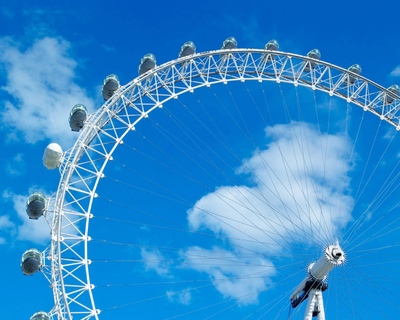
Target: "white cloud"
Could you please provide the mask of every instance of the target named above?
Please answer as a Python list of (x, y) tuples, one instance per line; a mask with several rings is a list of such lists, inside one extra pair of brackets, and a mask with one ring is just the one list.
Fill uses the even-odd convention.
[(13, 222), (10, 221), (9, 216), (0, 216), (0, 229), (2, 230), (12, 228), (15, 226)]
[[(190, 291), (187, 291), (183, 290), (183, 292), (179, 292), (169, 291), (166, 292), (168, 299), (171, 302), (176, 302), (180, 304), (187, 305), (189, 305), (191, 300), (191, 295)], [(191, 289), (187, 289), (185, 290), (189, 290)]]
[(257, 293), (267, 289), (270, 282), (269, 278), (275, 275), (275, 269), (272, 263), (266, 259), (260, 257), (250, 256), (242, 256), (237, 252), (231, 252), (221, 248), (215, 247), (211, 250), (207, 250), (196, 246), (181, 252), (182, 256), (185, 260), (185, 267), (201, 272), (207, 273), (211, 279), (214, 286), (225, 298), (230, 298), (239, 299), (247, 296), (247, 298), (242, 300), (240, 304), (245, 305), (258, 302), (258, 297)]
[[(270, 254), (290, 251), (286, 245), (291, 242), (310, 243), (317, 241), (322, 247), (333, 240), (339, 229), (351, 219), (352, 198), (348, 194), (350, 181), (348, 177), (343, 180), (343, 172), (346, 168), (352, 145), (345, 136), (320, 134), (312, 125), (294, 122), (289, 125), (277, 125), (266, 129), (268, 143), (265, 149), (254, 153), (252, 157), (244, 161), (238, 173), (247, 173), (253, 182), (254, 186), (222, 186), (198, 200), (188, 212), (189, 226), (195, 230), (208, 229), (218, 236), (225, 236), (235, 249), (224, 254), (232, 261), (245, 261), (245, 266), (233, 269), (218, 260), (214, 260), (214, 266), (202, 266), (194, 262), (188, 254), (194, 254), (191, 247), (183, 253), (189, 266), (195, 270), (208, 273), (211, 278), (241, 277), (256, 269), (253, 265), (268, 265), (269, 272), (262, 281), (239, 280), (214, 283), (216, 289), (226, 297), (239, 298), (238, 291), (242, 295), (266, 289), (271, 277), (275, 272), (271, 262), (265, 259), (255, 258), (246, 261), (238, 257), (250, 251)], [(201, 252), (210, 260), (215, 258), (215, 250)], [(327, 144), (327, 155), (320, 154)], [(255, 296), (244, 304), (257, 301)], [(197, 247), (197, 251), (204, 250)]]
[(6, 8), (2, 8), (1, 11), (2, 14), (6, 17), (10, 19), (12, 19), (14, 17), (14, 13), (10, 10)]
[[(9, 233), (10, 234), (14, 234), (15, 232), (15, 225), (11, 220), (10, 222), (10, 217), (6, 215), (2, 216), (0, 216), (0, 231), (2, 231), (3, 236), (5, 232)], [(0, 245), (3, 244), (5, 244), (7, 242), (5, 238), (4, 237), (0, 237)]]
[(108, 52), (110, 52), (115, 51), (115, 48), (107, 46), (108, 45), (102, 44), (103, 48)]
[(141, 250), (141, 256), (144, 261), (145, 271), (153, 270), (159, 275), (163, 277), (171, 277), (169, 267), (167, 263), (165, 262), (166, 260), (159, 250), (155, 250), (151, 251), (143, 248)]
[(14, 176), (19, 176), (24, 174), (25, 172), (26, 167), (24, 159), (24, 155), (21, 153), (19, 153), (13, 157), (8, 161), (6, 161), (5, 165), (5, 169), (8, 174)]
[(399, 77), (400, 75), (400, 65), (398, 66), (394, 69), (391, 71), (390, 76), (397, 77)]
[(35, 41), (31, 47), (24, 51), (20, 49), (21, 45), (8, 38), (0, 38), (0, 62), (6, 72), (7, 83), (3, 88), (12, 98), (5, 102), (3, 107), (4, 111), (0, 115), (3, 126), (15, 128), (17, 133), (8, 135), (9, 139), (17, 139), (21, 137), (31, 144), (39, 140), (49, 139), (68, 148), (76, 138), (76, 133), (71, 132), (68, 122), (68, 116), (71, 109), (76, 103), (83, 103), (91, 110), (93, 102), (87, 95), (84, 89), (78, 86), (74, 81), (77, 62), (68, 56), (69, 42), (59, 38), (46, 37)]

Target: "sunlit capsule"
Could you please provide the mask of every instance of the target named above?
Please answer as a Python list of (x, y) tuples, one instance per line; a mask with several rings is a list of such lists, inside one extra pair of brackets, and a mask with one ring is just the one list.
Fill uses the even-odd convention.
[(279, 49), (279, 45), (277, 41), (275, 40), (271, 40), (265, 45), (264, 49), (267, 50), (278, 51)]
[[(318, 60), (321, 58), (321, 54), (319, 50), (318, 49), (314, 49), (307, 53), (307, 57)], [(310, 71), (310, 67), (309, 67), (310, 65), (312, 69), (313, 68), (315, 67), (315, 62), (311, 61), (309, 62), (307, 62), (305, 67), (304, 70), (304, 71), (308, 72)]]
[[(388, 91), (392, 92), (395, 95), (399, 96), (400, 92), (400, 88), (399, 85), (395, 84), (388, 88)], [(392, 104), (394, 100), (395, 99), (388, 95), (387, 95), (385, 99), (386, 100), (386, 104)]]
[(230, 37), (226, 39), (223, 43), (221, 49), (233, 49), (237, 48), (237, 41), (234, 37)]
[(43, 163), (46, 168), (50, 170), (52, 170), (56, 168), (61, 164), (61, 160), (63, 155), (62, 147), (55, 143), (50, 143), (46, 148), (43, 157)]
[[(355, 64), (348, 68), (348, 70), (358, 75), (360, 75), (362, 71), (362, 70), (360, 66), (361, 65)], [(349, 75), (349, 81), (345, 80), (345, 85), (348, 85), (348, 81), (352, 86), (356, 80), (357, 78), (351, 75)]]
[(151, 53), (147, 53), (149, 54), (144, 55), (142, 59), (141, 60), (139, 67), (139, 75), (141, 75), (154, 68), (155, 68), (156, 64), (156, 60), (155, 56)]
[(34, 219), (37, 220), (40, 216), (44, 214), (45, 209), (46, 205), (46, 198), (42, 192), (36, 192), (31, 195), (28, 198), (26, 205), (26, 212), (30, 219)]
[(22, 256), (20, 266), (22, 271), (24, 275), (32, 275), (38, 271), (40, 270), (41, 264), (41, 253), (38, 249), (33, 248), (24, 252)]
[(319, 60), (321, 56), (321, 54), (319, 50), (318, 49), (314, 49), (310, 51), (307, 55), (308, 57)]
[(30, 319), (31, 320), (50, 320), (50, 316), (48, 315), (49, 314), (43, 311), (38, 311), (40, 312), (36, 312)]
[[(275, 40), (270, 40), (264, 47), (265, 51), (266, 50), (278, 51), (279, 49), (279, 45), (277, 41)], [(269, 55), (264, 53), (262, 54), (262, 58), (265, 62), (266, 59), (268, 59), (267, 63), (268, 62), (271, 60), (269, 57), (275, 58), (275, 55)]]
[(118, 88), (120, 87), (120, 84), (118, 76), (114, 74), (111, 74), (107, 76), (103, 82), (102, 91), (103, 99), (106, 100), (110, 99)]
[(196, 48), (195, 44), (191, 41), (186, 41), (181, 48), (179, 55), (179, 58), (195, 54), (196, 52)]
[(78, 132), (83, 126), (88, 114), (86, 106), (82, 104), (76, 104), (72, 109), (69, 116), (69, 124), (71, 128), (72, 131)]

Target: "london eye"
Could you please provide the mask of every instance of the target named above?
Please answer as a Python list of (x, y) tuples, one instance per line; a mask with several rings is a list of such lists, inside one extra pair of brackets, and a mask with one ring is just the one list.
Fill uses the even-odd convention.
[(138, 63), (138, 76), (126, 84), (120, 84), (118, 76), (112, 74), (105, 78), (102, 89), (104, 104), (92, 115), (78, 100), (66, 121), (77, 134), (75, 145), (64, 151), (55, 141), (46, 148), (43, 158), (44, 166), (60, 173), (57, 192), (50, 196), (35, 191), (27, 201), (27, 213), (31, 219), (47, 219), (51, 232), (51, 242), (47, 248), (26, 250), (21, 260), (21, 270), (28, 276), (40, 271), (50, 282), (54, 298), (54, 309), (35, 313), (31, 319), (159, 319), (201, 319), (376, 319), (376, 315), (390, 319), (398, 318), (397, 290), (400, 267), (397, 236), (400, 229), (398, 191), (400, 171), (398, 151), (400, 122), (400, 88), (396, 84), (386, 88), (362, 76), (362, 68), (354, 61), (344, 68), (323, 61), (319, 50), (314, 49), (303, 55), (281, 51), (277, 41), (271, 40), (261, 49), (240, 48), (235, 38), (229, 37), (223, 43), (221, 49), (197, 53), (195, 44), (189, 40), (177, 52), (177, 59), (158, 65), (154, 54), (146, 54)]

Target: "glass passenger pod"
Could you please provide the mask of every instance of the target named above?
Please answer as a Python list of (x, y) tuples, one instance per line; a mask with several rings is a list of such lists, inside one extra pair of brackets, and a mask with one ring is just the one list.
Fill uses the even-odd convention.
[[(221, 49), (236, 49), (237, 47), (237, 40), (233, 37), (228, 37), (223, 43)], [(220, 54), (221, 62), (221, 66), (226, 62), (228, 55), (226, 54), (222, 54), (221, 56)]]
[[(275, 40), (271, 40), (264, 46), (264, 50), (277, 51), (279, 50), (279, 43)], [(267, 59), (266, 63), (268, 63), (270, 60), (271, 59), (266, 57), (268, 57), (268, 54), (262, 54), (262, 59), (265, 61)], [(270, 57), (275, 58), (275, 55), (271, 55)]]
[[(314, 49), (307, 53), (307, 57), (318, 60), (321, 58), (321, 54), (319, 50), (318, 49)], [(308, 63), (307, 61), (304, 70), (305, 72), (309, 72), (310, 71), (310, 67), (313, 68), (315, 67), (315, 62), (313, 61), (309, 61)]]
[(46, 198), (42, 192), (36, 192), (34, 193), (28, 197), (26, 205), (26, 211), (29, 218), (29, 219), (33, 219), (37, 220), (40, 216), (44, 214), (46, 205)]
[(55, 143), (50, 143), (46, 148), (43, 157), (43, 163), (46, 168), (50, 170), (52, 170), (60, 166), (63, 155), (62, 147)]
[[(388, 92), (389, 90), (394, 95), (399, 96), (400, 92), (400, 86), (396, 84), (394, 84), (388, 88)], [(397, 97), (386, 95), (385, 100), (385, 104), (392, 104)]]
[(230, 37), (226, 39), (223, 43), (221, 49), (236, 49), (237, 47), (237, 41), (234, 37)]
[(76, 104), (72, 109), (69, 116), (69, 124), (71, 128), (71, 130), (77, 132), (81, 130), (87, 118), (88, 112), (86, 106), (82, 104)]
[(107, 76), (103, 82), (102, 91), (102, 95), (104, 100), (107, 100), (111, 98), (115, 92), (115, 91), (119, 89), (120, 85), (119, 79), (117, 75), (113, 74), (111, 74)]
[(24, 252), (22, 256), (20, 266), (22, 271), (24, 275), (32, 275), (38, 271), (39, 271), (42, 263), (41, 257), (41, 253), (38, 249), (33, 248)]
[[(360, 75), (362, 71), (361, 66), (357, 64), (354, 64), (348, 68), (349, 71), (354, 73), (358, 75)], [(347, 77), (344, 82), (347, 87), (349, 84), (352, 85), (354, 84), (357, 78), (352, 75), (349, 74), (348, 76), (348, 80), (347, 81)]]
[(265, 45), (264, 49), (274, 51), (278, 51), (279, 49), (279, 45), (277, 41), (275, 40), (271, 40)]
[(195, 54), (196, 52), (196, 48), (195, 44), (191, 41), (186, 41), (181, 48), (181, 49), (179, 53), (179, 58), (180, 58)]
[(31, 320), (50, 320), (50, 316), (48, 315), (49, 314), (43, 311), (38, 311), (40, 312), (36, 312), (30, 319)]
[(144, 55), (143, 58), (142, 58), (138, 69), (139, 75), (141, 75), (145, 73), (154, 68), (155, 68), (156, 64), (156, 60), (155, 56), (151, 53)]

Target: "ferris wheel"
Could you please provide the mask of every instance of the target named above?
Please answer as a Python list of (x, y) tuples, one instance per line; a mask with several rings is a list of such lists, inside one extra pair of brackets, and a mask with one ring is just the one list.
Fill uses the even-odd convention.
[(25, 252), (21, 261), (22, 271), (29, 276), (40, 270), (50, 282), (54, 297), (54, 308), (49, 312), (36, 312), (31, 319), (105, 319), (126, 318), (149, 319), (358, 319), (397, 318), (400, 312), (397, 306), (397, 293), (400, 265), (397, 236), (400, 229), (400, 216), (397, 193), (400, 182), (399, 138), (396, 134), (400, 127), (400, 88), (396, 84), (386, 89), (361, 75), (361, 67), (355, 63), (347, 69), (322, 61), (320, 52), (314, 48), (306, 56), (280, 51), (276, 40), (269, 41), (263, 49), (239, 49), (235, 38), (227, 38), (219, 50), (196, 53), (194, 42), (187, 42), (181, 48), (178, 58), (158, 66), (154, 54), (146, 54), (139, 63), (139, 76), (122, 87), (116, 74), (104, 79), (102, 93), (106, 102), (92, 115), (79, 103), (72, 109), (69, 120), (72, 131), (80, 132), (73, 147), (65, 152), (54, 142), (46, 148), (42, 161), (48, 169), (58, 169), (61, 175), (57, 192), (48, 198), (41, 192), (32, 193), (27, 202), (27, 212), (30, 218), (37, 219), (43, 215), (51, 228), (51, 245), (44, 250), (31, 249)]

